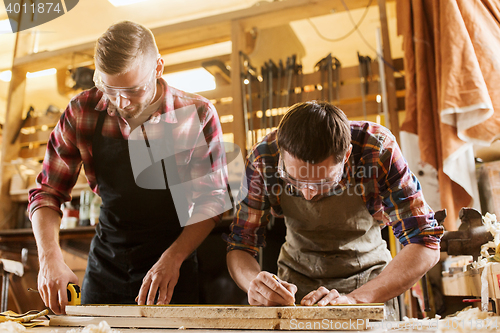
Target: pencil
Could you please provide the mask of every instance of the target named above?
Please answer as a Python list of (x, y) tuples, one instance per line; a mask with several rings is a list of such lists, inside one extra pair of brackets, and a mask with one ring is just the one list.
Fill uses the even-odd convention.
[[(272, 275), (273, 279), (275, 279), (279, 284), (283, 284), (281, 282), (275, 274)], [(295, 302), (294, 304), (293, 302), (293, 306), (296, 306)]]

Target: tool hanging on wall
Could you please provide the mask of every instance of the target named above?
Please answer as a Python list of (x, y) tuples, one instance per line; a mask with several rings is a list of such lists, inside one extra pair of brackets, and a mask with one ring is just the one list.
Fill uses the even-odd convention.
[(296, 71), (296, 56), (295, 54), (290, 57), (287, 58), (286, 70), (287, 80), (285, 95), (285, 101), (284, 106), (289, 108), (290, 104), (290, 94), (292, 83), (293, 76)]
[(340, 61), (336, 57), (332, 57), (331, 52), (328, 55), (316, 63), (315, 70), (320, 72), (321, 99), (326, 101), (325, 94), (326, 96), (325, 90), (328, 89), (327, 91), (328, 97), (327, 101), (332, 104), (333, 100), (333, 82), (335, 79), (335, 98), (337, 105), (340, 100)]
[(298, 90), (298, 94), (296, 93), (297, 98), (295, 103), (302, 102), (303, 82), (303, 77), (302, 64), (297, 64), (296, 67), (296, 86)]
[(283, 72), (284, 72), (283, 63), (281, 59), (280, 59), (277, 66), (277, 79), (276, 92), (275, 105), (276, 115), (280, 116), (281, 112), (281, 102), (282, 88), (281, 88)]
[(32, 117), (34, 110), (34, 109), (31, 105), (26, 116), (22, 121), (12, 140), (11, 139), (11, 144), (15, 144), (16, 141), (23, 128), (26, 124), (27, 121)]
[(360, 83), (362, 100), (363, 112), (363, 116), (366, 121), (367, 118), (366, 96), (369, 91), (369, 80), (371, 77), (371, 58), (368, 56), (361, 56), (358, 50), (357, 55), (358, 55), (359, 67)]
[(267, 71), (268, 77), (268, 108), (269, 112), (268, 119), (269, 120), (267, 125), (270, 130), (272, 130), (273, 126), (273, 106), (274, 108), (273, 101), (274, 88), (273, 81), (273, 77), (278, 71), (277, 67), (271, 59), (270, 59), (267, 66), (268, 72)]
[(250, 141), (249, 139), (250, 148), (256, 141), (254, 135), (254, 121), (252, 99), (252, 84), (256, 77), (256, 72), (255, 68), (251, 65), (249, 57), (244, 53), (240, 50), (240, 61), (241, 65), (240, 74), (242, 93), (243, 109), (245, 121), (245, 131), (247, 134), (247, 140), (250, 133)]
[(334, 72), (335, 86), (336, 96), (335, 94), (336, 105), (339, 105), (340, 103), (340, 87), (341, 85), (340, 78), (341, 64), (339, 60), (335, 57), (333, 57)]
[(261, 133), (261, 137), (265, 136), (265, 130), (267, 122), (266, 116), (267, 100), (267, 63), (263, 63), (265, 64), (261, 67), (261, 76), (262, 80), (260, 82), (260, 95), (261, 109), (262, 115), (260, 125)]

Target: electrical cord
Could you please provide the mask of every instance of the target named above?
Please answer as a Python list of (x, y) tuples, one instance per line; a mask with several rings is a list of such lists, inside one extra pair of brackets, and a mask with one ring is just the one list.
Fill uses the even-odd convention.
[[(342, 37), (332, 39), (324, 36), (321, 33), (317, 27), (312, 21), (309, 17), (308, 20), (311, 25), (319, 37), (329, 42), (337, 42), (347, 38), (348, 37), (357, 30), (362, 23), (365, 18), (373, 0), (369, 0), (368, 4), (365, 8), (365, 10), (362, 16), (357, 24), (353, 22), (354, 26), (354, 28)], [(349, 14), (350, 16), (349, 10), (344, 4)], [(351, 20), (352, 22), (352, 18), (351, 16)]]
[(350, 20), (354, 26), (352, 30), (345, 35), (341, 37), (333, 39), (323, 36), (317, 27), (312, 21), (311, 19), (307, 19), (319, 37), (324, 40), (330, 42), (337, 42), (342, 40), (348, 37), (356, 31), (359, 35), (364, 43), (372, 50), (376, 53), (379, 58), (384, 62), (384, 64), (402, 76), (404, 75), (397, 69), (386, 61), (384, 57), (380, 54), (369, 44), (360, 31), (359, 28), (366, 16), (373, 0), (369, 0), (369, 2), (365, 8), (364, 12), (358, 23), (355, 22), (351, 14), (350, 10), (347, 6), (344, 0), (341, 1), (347, 13)]
[[(341, 0), (342, 3), (347, 12), (351, 22), (355, 25), (355, 31), (357, 31), (359, 35), (365, 44), (372, 50), (376, 53), (379, 58), (383, 61), (385, 65), (392, 69), (393, 71), (398, 73), (402, 76), (404, 75), (397, 69), (386, 61), (383, 55), (379, 54), (376, 49), (373, 48), (367, 41), (359, 30), (359, 29), (358, 25), (356, 25), (352, 16), (350, 10), (347, 6), (344, 0)], [(369, 7), (371, 2), (371, 0), (368, 5)]]

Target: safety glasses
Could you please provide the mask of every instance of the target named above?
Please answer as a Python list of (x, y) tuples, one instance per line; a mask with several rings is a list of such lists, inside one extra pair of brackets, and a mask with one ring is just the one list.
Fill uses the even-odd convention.
[(294, 188), (298, 190), (307, 189), (321, 193), (329, 191), (338, 185), (342, 179), (343, 172), (343, 168), (335, 177), (331, 178), (322, 179), (318, 181), (306, 181), (298, 180), (289, 175), (285, 168), (284, 162), (280, 155), (278, 163), (278, 173), (279, 177), (285, 181)]
[(152, 72), (148, 75), (147, 79), (142, 83), (133, 87), (117, 87), (106, 85), (102, 80), (100, 72), (101, 71), (95, 70), (94, 75), (94, 81), (96, 88), (105, 94), (112, 98), (116, 98), (121, 97), (129, 99), (132, 98), (138, 98), (143, 96), (147, 94), (153, 87), (152, 83), (155, 77), (156, 67), (155, 67)]

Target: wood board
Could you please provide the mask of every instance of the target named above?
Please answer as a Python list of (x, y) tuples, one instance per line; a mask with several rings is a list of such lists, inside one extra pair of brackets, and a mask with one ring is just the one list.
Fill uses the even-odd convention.
[(340, 305), (336, 306), (297, 306), (275, 307), (237, 306), (209, 306), (197, 305), (193, 306), (177, 305), (155, 305), (149, 306), (127, 305), (94, 305), (66, 306), (67, 316), (55, 316), (51, 318), (50, 326), (85, 326), (91, 324), (97, 324), (104, 319), (111, 327), (170, 328), (215, 329), (243, 329), (288, 330), (300, 329), (315, 330), (365, 330), (368, 326), (369, 320), (385, 320), (384, 306), (382, 303), (372, 304)]
[(146, 306), (134, 305), (90, 305), (66, 306), (66, 312), (68, 315), (81, 316), (95, 316), (137, 317), (160, 318), (206, 318), (219, 319), (223, 318), (236, 319), (350, 319), (364, 318), (362, 319), (384, 320), (384, 304), (362, 304), (351, 305), (325, 306), (295, 306), (273, 307), (243, 306), (210, 306), (196, 305), (192, 306), (180, 305), (150, 305)]
[(97, 325), (102, 321), (106, 321), (110, 327), (117, 328), (168, 328), (177, 329), (181, 328), (190, 329), (236, 329), (259, 330), (340, 330), (345, 331), (350, 330), (354, 330), (358, 331), (367, 329), (369, 325), (369, 319), (342, 319), (338, 320), (328, 319), (270, 319), (256, 318), (252, 319), (208, 318), (157, 318), (135, 317), (98, 317), (76, 316), (52, 316), (50, 320), (50, 326), (68, 326), (72, 327), (77, 326)]

